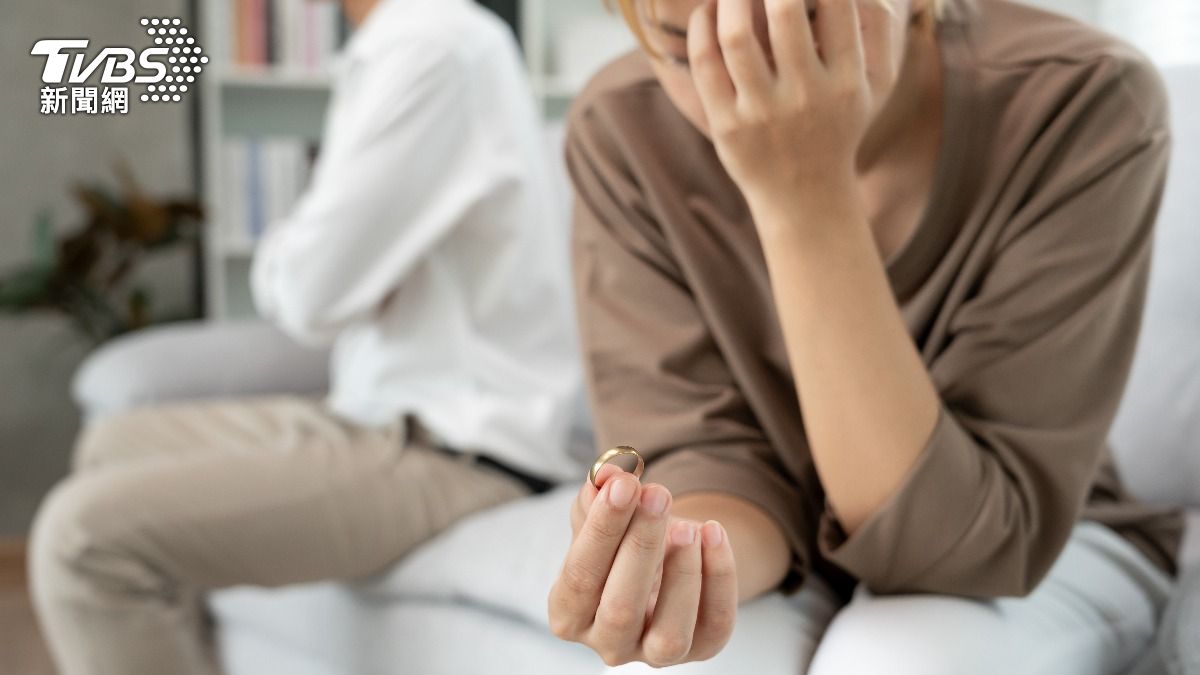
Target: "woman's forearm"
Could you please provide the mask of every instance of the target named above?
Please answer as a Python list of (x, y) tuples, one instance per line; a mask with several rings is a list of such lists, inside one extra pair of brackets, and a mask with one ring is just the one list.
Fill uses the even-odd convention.
[(728, 535), (736, 563), (739, 602), (759, 596), (776, 588), (783, 579), (788, 569), (791, 554), (784, 533), (772, 518), (756, 506), (742, 499), (721, 493), (689, 493), (676, 498), (671, 512), (673, 516), (700, 521), (714, 520), (720, 522)]
[(869, 225), (851, 185), (821, 185), (795, 194), (755, 215), (766, 256), (777, 309), (814, 462), (831, 507), (847, 534), (852, 534), (898, 489), (918, 459), (937, 421), (939, 400), (931, 379), (904, 324)]

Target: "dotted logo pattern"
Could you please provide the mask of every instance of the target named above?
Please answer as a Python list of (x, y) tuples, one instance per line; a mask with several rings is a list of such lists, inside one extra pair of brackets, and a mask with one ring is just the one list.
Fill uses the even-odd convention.
[(209, 60), (193, 36), (178, 17), (143, 17), (139, 21), (156, 45), (165, 47), (169, 49), (167, 60), (168, 73), (161, 83), (148, 85), (145, 92), (140, 97), (141, 102), (180, 102), (183, 94), (187, 93)]

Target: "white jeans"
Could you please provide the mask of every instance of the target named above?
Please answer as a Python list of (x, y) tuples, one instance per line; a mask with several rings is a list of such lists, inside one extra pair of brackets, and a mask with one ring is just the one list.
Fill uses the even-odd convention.
[[(743, 606), (734, 635), (725, 649), (713, 660), (666, 669), (671, 673), (714, 675), (741, 672), (787, 675), (1123, 675), (1149, 646), (1174, 582), (1125, 540), (1103, 525), (1083, 520), (1077, 524), (1064, 551), (1041, 584), (1027, 597), (984, 601), (937, 595), (874, 596), (860, 584), (849, 604), (839, 608), (837, 599), (819, 577), (811, 577), (797, 594), (787, 599), (776, 594)], [(614, 675), (653, 671), (642, 664), (630, 664), (605, 671)], [(763, 644), (778, 645), (776, 649), (763, 649)]]

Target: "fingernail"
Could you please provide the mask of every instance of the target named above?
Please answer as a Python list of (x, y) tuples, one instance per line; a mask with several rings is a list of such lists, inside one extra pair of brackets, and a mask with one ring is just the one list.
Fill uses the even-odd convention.
[(710, 520), (705, 523), (702, 528), (702, 536), (704, 544), (708, 546), (716, 546), (721, 544), (724, 539), (724, 534), (722, 526), (718, 522)]
[(619, 467), (612, 464), (606, 464), (597, 472), (595, 484), (596, 486), (601, 487), (615, 475), (621, 472)]
[(671, 537), (672, 543), (679, 546), (686, 546), (695, 542), (696, 536), (696, 528), (694, 524), (689, 522), (682, 522), (677, 524), (672, 528)]
[(668, 500), (668, 496), (665, 489), (654, 487), (650, 487), (643, 491), (641, 502), (643, 508), (651, 514), (659, 515), (666, 511)]
[(619, 478), (612, 482), (609, 491), (609, 501), (614, 506), (623, 507), (629, 504), (634, 494), (636, 487), (631, 479)]

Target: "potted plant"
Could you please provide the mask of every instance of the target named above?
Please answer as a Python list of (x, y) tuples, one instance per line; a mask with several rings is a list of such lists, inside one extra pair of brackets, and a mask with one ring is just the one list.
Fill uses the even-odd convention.
[(150, 197), (140, 188), (127, 166), (121, 163), (116, 169), (120, 191), (114, 192), (99, 184), (79, 184), (73, 187), (73, 195), (84, 206), (85, 222), (56, 242), (52, 240), (50, 217), (44, 214), (35, 225), (36, 255), (33, 261), (0, 276), (0, 313), (14, 314), (47, 309), (65, 314), (79, 330), (96, 343), (148, 325), (152, 319), (152, 297), (148, 289), (131, 282), (139, 265), (149, 253), (185, 244), (197, 251), (203, 211), (194, 199)]

